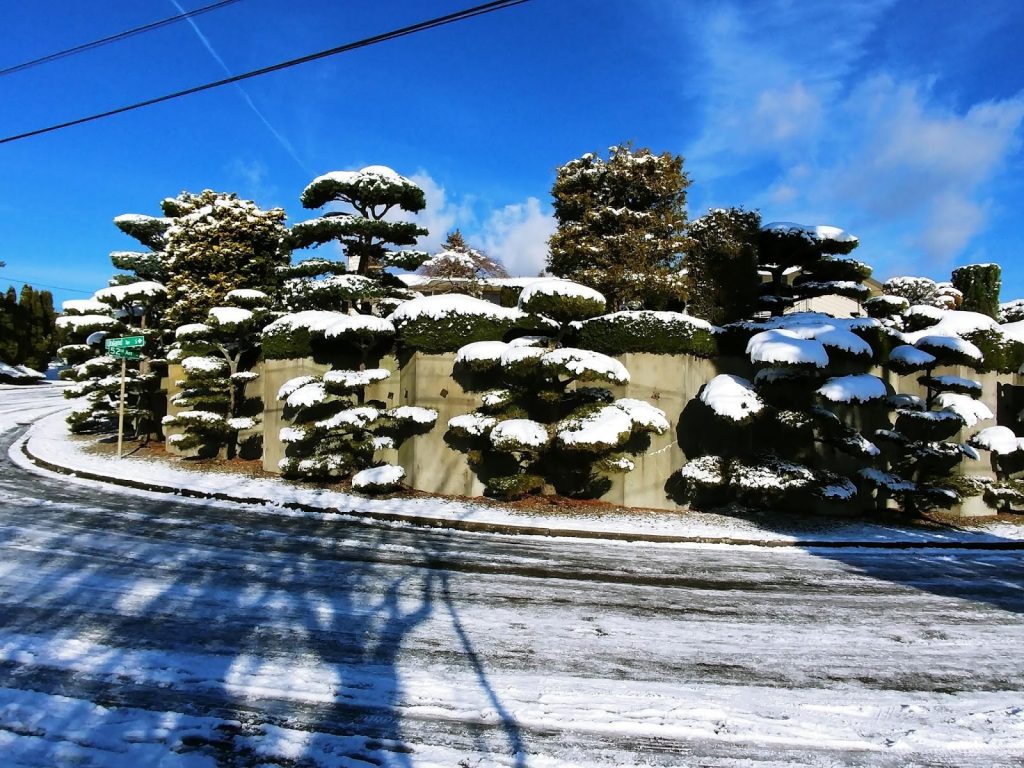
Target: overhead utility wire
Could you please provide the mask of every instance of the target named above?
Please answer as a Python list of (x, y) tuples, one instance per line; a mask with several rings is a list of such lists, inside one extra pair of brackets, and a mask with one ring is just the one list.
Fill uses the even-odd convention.
[(218, 2), (118, 33), (104, 38), (63, 50), (38, 58), (12, 66), (0, 70), (0, 76), (4, 76), (36, 66), (80, 53), (147, 32), (238, 2), (240, 0), (222, 0)]
[(4, 279), (31, 285), (34, 287), (39, 287), (85, 294), (91, 295), (95, 291), (90, 291), (74, 288), (51, 285), (30, 280), (26, 280), (6, 275), (0, 275), (0, 279)]
[(104, 112), (0, 139), (0, 145), (90, 122), (238, 82), (303, 64), (409, 35), (529, 2), (529, 0), (496, 0), (460, 11), (312, 54), (191, 88)]

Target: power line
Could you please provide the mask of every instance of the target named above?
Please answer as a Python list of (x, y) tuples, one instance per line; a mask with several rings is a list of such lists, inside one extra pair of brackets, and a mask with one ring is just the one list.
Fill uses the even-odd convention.
[(221, 0), (209, 5), (128, 30), (94, 41), (63, 50), (9, 67), (0, 70), (0, 76), (4, 76), (36, 66), (80, 53), (147, 32), (238, 2), (240, 0)]
[(80, 289), (51, 285), (40, 283), (30, 280), (26, 280), (6, 275), (0, 275), (0, 279), (8, 280), (39, 287), (72, 292), (92, 295), (95, 291), (88, 291)]
[(10, 136), (0, 139), (0, 145), (105, 118), (249, 79), (343, 53), (348, 52), (456, 22), (523, 4), (531, 0), (497, 0), (401, 28), (298, 58), (180, 91), (89, 116)]

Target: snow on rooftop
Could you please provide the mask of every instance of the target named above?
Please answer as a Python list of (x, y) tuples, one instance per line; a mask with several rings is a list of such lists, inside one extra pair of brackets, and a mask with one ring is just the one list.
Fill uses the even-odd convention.
[(700, 392), (699, 400), (712, 409), (716, 415), (735, 421), (742, 421), (762, 410), (765, 405), (749, 380), (732, 374), (720, 374), (709, 381)]

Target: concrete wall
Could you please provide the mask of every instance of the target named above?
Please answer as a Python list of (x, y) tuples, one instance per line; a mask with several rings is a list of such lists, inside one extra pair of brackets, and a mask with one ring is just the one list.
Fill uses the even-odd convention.
[[(618, 357), (631, 373), (631, 383), (610, 388), (616, 397), (630, 397), (650, 402), (665, 412), (672, 427), (666, 435), (652, 436), (647, 452), (634, 458), (634, 471), (612, 476), (612, 487), (601, 500), (625, 506), (672, 510), (681, 508), (667, 497), (665, 486), (670, 476), (688, 460), (687, 453), (697, 441), (707, 439), (707, 425), (687, 419), (700, 388), (718, 373), (730, 373), (750, 377), (754, 372), (745, 358), (719, 358), (712, 360), (693, 357), (632, 353)], [(391, 377), (366, 389), (367, 400), (380, 400), (389, 406), (413, 405), (434, 409), (439, 415), (433, 430), (406, 440), (398, 449), (379, 452), (378, 458), (405, 467), (409, 486), (419, 491), (456, 496), (483, 496), (484, 486), (470, 468), (464, 454), (445, 443), (448, 419), (475, 410), (480, 404), (479, 395), (465, 391), (452, 376), (454, 353), (431, 355), (417, 353), (401, 363), (390, 356), (377, 364), (392, 371)], [(264, 469), (274, 473), (285, 451), (276, 434), (286, 425), (276, 394), (282, 384), (295, 376), (323, 374), (331, 366), (308, 359), (266, 361), (261, 368), (260, 385), (264, 402)], [(998, 384), (1024, 384), (1022, 376), (979, 374), (962, 367), (947, 367), (935, 372), (980, 380), (985, 390), (981, 400), (996, 414)], [(877, 367), (871, 371), (882, 378), (896, 391), (924, 396), (925, 390), (917, 381), (920, 373), (902, 377)], [(835, 409), (850, 426), (871, 428), (875, 410), (852, 407)], [(990, 475), (990, 464), (985, 453), (981, 462), (964, 462), (963, 471), (968, 474)], [(843, 470), (844, 457), (824, 449), (820, 454), (826, 465)], [(965, 440), (981, 427), (995, 425), (995, 419), (962, 431), (960, 439)]]

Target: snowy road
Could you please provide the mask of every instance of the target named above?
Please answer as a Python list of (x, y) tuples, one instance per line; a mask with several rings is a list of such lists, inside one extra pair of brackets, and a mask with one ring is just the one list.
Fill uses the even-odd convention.
[[(0, 766), (229, 766), (294, 765), (359, 767), (562, 766), (1019, 766), (1024, 755), (1024, 555), (1018, 552), (772, 548), (653, 544), (451, 533), (280, 516), (258, 507), (205, 503), (135, 494), (28, 473), (5, 459), (13, 428), (0, 437), (4, 457), (0, 477)], [(60, 405), (42, 394), (3, 391), (0, 410), (24, 419)]]

